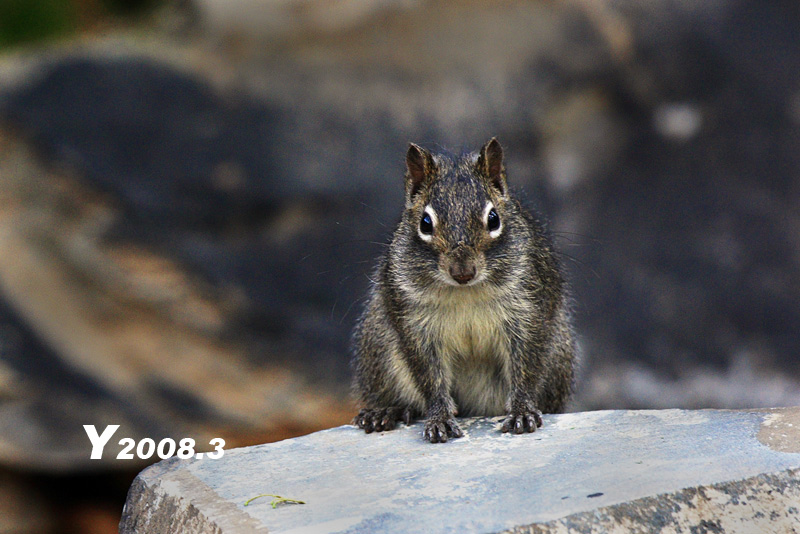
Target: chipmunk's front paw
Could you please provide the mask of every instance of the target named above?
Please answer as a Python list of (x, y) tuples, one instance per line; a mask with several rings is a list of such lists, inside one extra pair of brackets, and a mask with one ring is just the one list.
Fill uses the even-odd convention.
[(533, 409), (533, 410), (520, 413), (513, 413), (508, 416), (503, 423), (501, 430), (505, 433), (510, 432), (517, 434), (521, 434), (527, 432), (534, 432), (537, 428), (542, 426), (542, 416), (539, 410)]
[(463, 436), (463, 432), (453, 417), (443, 419), (430, 418), (426, 422), (423, 433), (423, 438), (432, 443), (443, 443), (448, 441), (448, 438), (457, 438)]
[(356, 425), (367, 433), (375, 431), (387, 431), (395, 429), (398, 422), (402, 421), (407, 425), (411, 424), (412, 416), (409, 408), (392, 407), (388, 408), (362, 409), (357, 416), (353, 419), (352, 424)]

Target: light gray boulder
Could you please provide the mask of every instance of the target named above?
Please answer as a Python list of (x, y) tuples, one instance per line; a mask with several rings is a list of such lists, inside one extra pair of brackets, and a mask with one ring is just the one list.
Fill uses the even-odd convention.
[[(367, 435), (348, 425), (282, 442), (226, 451), (221, 459), (167, 460), (143, 470), (131, 487), (120, 525), (121, 534), (149, 532), (216, 533), (284, 532), (288, 533), (381, 532), (713, 532), (717, 533), (798, 532), (800, 528), (800, 412), (798, 408), (747, 411), (601, 411), (545, 416), (545, 426), (535, 433), (518, 436), (499, 433), (499, 418), (463, 420), (465, 437), (437, 446), (422, 441), (420, 423), (391, 432)], [(304, 502), (271, 504), (271, 496), (245, 503), (259, 494), (274, 494)]]

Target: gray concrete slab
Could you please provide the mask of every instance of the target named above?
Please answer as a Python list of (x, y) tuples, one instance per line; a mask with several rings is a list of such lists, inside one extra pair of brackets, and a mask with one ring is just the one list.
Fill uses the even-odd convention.
[[(166, 460), (141, 472), (131, 488), (121, 523), (121, 532), (225, 532), (339, 533), (376, 532), (689, 532), (692, 527), (711, 532), (800, 532), (800, 407), (757, 411), (602, 411), (545, 416), (545, 426), (535, 433), (518, 436), (499, 433), (499, 419), (469, 419), (461, 423), (466, 437), (443, 444), (432, 445), (421, 440), (421, 423), (390, 432), (367, 435), (349, 425), (277, 443), (226, 451), (222, 459)], [(245, 501), (264, 492), (301, 500), (306, 504), (281, 504), (273, 509), (268, 498), (257, 499), (245, 507)]]

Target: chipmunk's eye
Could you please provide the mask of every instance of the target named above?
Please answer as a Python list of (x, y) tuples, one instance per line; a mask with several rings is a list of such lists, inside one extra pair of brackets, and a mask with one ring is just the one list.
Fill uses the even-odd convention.
[(426, 211), (423, 215), (420, 221), (419, 228), (421, 233), (425, 235), (432, 235), (433, 231), (433, 221), (429, 213)]
[(499, 216), (493, 207), (489, 212), (487, 216), (487, 229), (492, 232), (500, 228), (500, 220)]

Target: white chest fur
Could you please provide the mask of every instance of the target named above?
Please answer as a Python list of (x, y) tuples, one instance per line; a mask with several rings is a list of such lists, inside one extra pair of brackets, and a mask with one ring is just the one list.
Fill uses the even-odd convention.
[(507, 311), (512, 302), (503, 302), (503, 295), (489, 294), (479, 288), (454, 288), (448, 292), (440, 294), (436, 300), (431, 302), (430, 320), (426, 326), (444, 366), (452, 394), (460, 415), (501, 415), (504, 411), (510, 385), (509, 344), (505, 326), (510, 319)]

